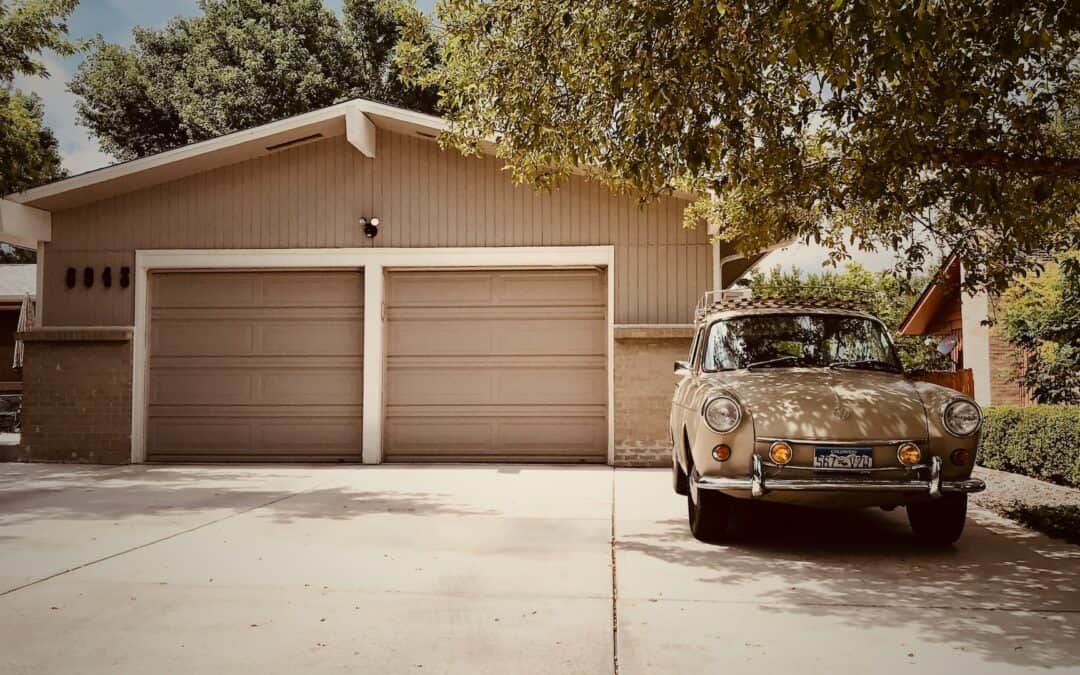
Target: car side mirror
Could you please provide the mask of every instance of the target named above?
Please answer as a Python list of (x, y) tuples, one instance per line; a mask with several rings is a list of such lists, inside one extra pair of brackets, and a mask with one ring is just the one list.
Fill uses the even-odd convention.
[(686, 361), (675, 361), (673, 370), (675, 374), (687, 374), (691, 372), (690, 363)]

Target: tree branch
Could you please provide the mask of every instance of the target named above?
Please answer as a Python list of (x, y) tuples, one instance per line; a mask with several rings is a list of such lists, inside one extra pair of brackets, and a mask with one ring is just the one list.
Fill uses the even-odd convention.
[(1027, 156), (995, 150), (971, 150), (949, 148), (932, 153), (947, 164), (965, 167), (978, 168), (990, 168), (1002, 173), (1017, 173), (1038, 176), (1052, 176), (1068, 178), (1080, 178), (1080, 158), (1070, 157)]

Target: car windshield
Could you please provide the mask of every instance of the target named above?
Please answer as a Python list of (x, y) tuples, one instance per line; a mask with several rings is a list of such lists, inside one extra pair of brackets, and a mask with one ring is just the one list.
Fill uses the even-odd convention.
[(720, 320), (712, 324), (706, 343), (703, 366), (706, 371), (775, 367), (822, 367), (867, 369), (901, 372), (901, 366), (887, 333), (878, 322), (858, 316), (819, 314), (765, 314)]

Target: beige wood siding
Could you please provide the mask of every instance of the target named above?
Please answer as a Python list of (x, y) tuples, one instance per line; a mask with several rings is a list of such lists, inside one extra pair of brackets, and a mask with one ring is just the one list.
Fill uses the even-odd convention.
[(148, 455), (149, 461), (287, 460), (360, 461), (362, 428), (363, 275), (357, 271), (292, 271), (288, 272), (176, 272), (152, 274), (150, 291), (151, 315), (150, 329)]
[(590, 270), (398, 271), (387, 275), (387, 378), (384, 453), (389, 461), (423, 460), (578, 461), (605, 462), (607, 454), (606, 287), (603, 271)]
[[(47, 244), (43, 320), (48, 325), (131, 325), (133, 321), (133, 288), (82, 287), (82, 269), (112, 267), (115, 279), (123, 266), (133, 267), (135, 249), (295, 248), (300, 247), (434, 247), (615, 245), (615, 322), (620, 323), (689, 323), (694, 303), (711, 281), (711, 252), (704, 226), (690, 231), (682, 227), (683, 200), (665, 199), (641, 208), (634, 196), (616, 195), (596, 183), (577, 177), (551, 195), (514, 185), (495, 158), (467, 158), (441, 149), (431, 140), (379, 130), (376, 159), (363, 157), (342, 137), (330, 138), (260, 158), (53, 214), (53, 241)], [(376, 240), (366, 240), (356, 222), (360, 216), (379, 216), (383, 224)], [(79, 285), (70, 291), (64, 284), (65, 269), (70, 266), (79, 270)]]

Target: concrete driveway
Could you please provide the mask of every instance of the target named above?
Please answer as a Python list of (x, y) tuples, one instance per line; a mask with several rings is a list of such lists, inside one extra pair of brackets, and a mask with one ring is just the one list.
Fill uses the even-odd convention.
[(0, 468), (0, 672), (142, 673), (147, 672), (594, 673), (781, 672), (1017, 672), (1025, 670), (1080, 671), (1080, 549), (1048, 540), (983, 512), (974, 512), (967, 535), (954, 550), (933, 553), (915, 546), (900, 512), (835, 513), (769, 508), (754, 515), (755, 536), (735, 546), (704, 546), (687, 535), (683, 502), (671, 494), (665, 471), (503, 466), (357, 467), (93, 467), (2, 464)]

